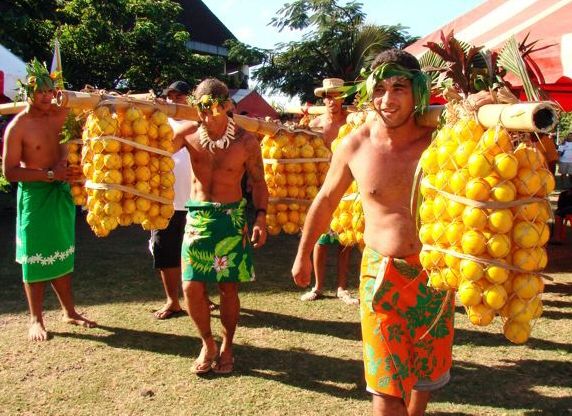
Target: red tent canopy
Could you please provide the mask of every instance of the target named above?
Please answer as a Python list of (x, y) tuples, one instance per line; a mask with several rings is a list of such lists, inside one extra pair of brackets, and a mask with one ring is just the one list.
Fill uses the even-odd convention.
[(419, 58), (427, 49), (423, 46), (429, 41), (440, 42), (440, 32), (448, 33), (453, 29), (456, 38), (478, 46), (483, 46), (487, 49), (498, 49), (503, 46), (507, 39), (513, 34), (519, 42), (529, 33), (528, 42), (538, 40), (537, 47), (555, 45), (530, 55), (541, 69), (545, 83), (540, 86), (546, 91), (568, 111), (572, 111), (572, 0), (488, 0), (477, 7), (409, 46), (406, 50)]

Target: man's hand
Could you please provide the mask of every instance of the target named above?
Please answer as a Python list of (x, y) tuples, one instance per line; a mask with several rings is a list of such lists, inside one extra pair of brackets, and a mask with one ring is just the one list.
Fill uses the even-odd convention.
[(296, 285), (300, 287), (306, 287), (310, 284), (311, 280), (312, 265), (311, 260), (308, 256), (303, 257), (297, 256), (293, 265), (291, 273), (293, 278)]
[(477, 93), (469, 95), (467, 98), (467, 104), (471, 107), (473, 111), (477, 111), (481, 107), (487, 104), (493, 104), (496, 102), (491, 92), (487, 90), (488, 91), (481, 91)]
[(81, 168), (78, 166), (67, 166), (63, 164), (59, 164), (53, 169), (54, 173), (54, 179), (59, 181), (70, 182), (78, 181), (81, 177)]
[(267, 233), (265, 224), (260, 224), (256, 222), (253, 227), (251, 242), (252, 243), (254, 248), (258, 248), (262, 247), (265, 243), (267, 238)]

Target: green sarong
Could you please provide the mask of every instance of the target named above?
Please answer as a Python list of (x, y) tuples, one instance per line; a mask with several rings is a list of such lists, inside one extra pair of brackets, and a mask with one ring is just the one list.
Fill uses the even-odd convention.
[(70, 192), (69, 183), (55, 181), (53, 182), (22, 182), (18, 183), (17, 202), (16, 239), (16, 261), (22, 265), (23, 279), (25, 283), (32, 283), (52, 280), (72, 272), (74, 267), (75, 237), (75, 209)]
[(246, 200), (227, 204), (189, 200), (186, 205), (188, 211), (181, 253), (182, 280), (189, 281), (214, 282), (218, 283), (231, 282), (247, 282), (255, 280), (255, 275), (252, 260), (252, 248), (250, 244), (245, 214)]
[(322, 234), (317, 241), (318, 246), (319, 245), (338, 245), (340, 244), (338, 235), (337, 233), (330, 229), (327, 233)]

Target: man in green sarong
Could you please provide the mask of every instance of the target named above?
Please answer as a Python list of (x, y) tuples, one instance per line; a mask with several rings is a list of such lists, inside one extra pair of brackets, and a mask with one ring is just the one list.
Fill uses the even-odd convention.
[(43, 322), (43, 301), (46, 282), (51, 283), (61, 304), (65, 322), (94, 328), (95, 324), (77, 313), (74, 306), (71, 284), (71, 273), (74, 267), (75, 237), (75, 207), (71, 198), (69, 182), (77, 178), (80, 172), (66, 166), (66, 146), (59, 143), (59, 135), (68, 112), (51, 105), (58, 74), (50, 74), (44, 65), (34, 59), (27, 67), (28, 76), (27, 83), (21, 83), (28, 96), (28, 107), (14, 118), (7, 128), (4, 137), (5, 145), (3, 149), (3, 171), (9, 181), (18, 182), (16, 234), (16, 261), (22, 265), (24, 286), (30, 310), (31, 320), (28, 336), (29, 340), (42, 341), (47, 339), (48, 335)]
[[(181, 255), (183, 287), (187, 309), (199, 332), (203, 344), (200, 355), (193, 365), (192, 372), (200, 374), (212, 371), (223, 374), (234, 370), (233, 339), (239, 316), (240, 304), (238, 293), (238, 283), (254, 280), (250, 243), (257, 249), (266, 242), (266, 212), (268, 197), (259, 142), (253, 135), (236, 126), (233, 119), (227, 113), (231, 107), (227, 85), (211, 77), (201, 82), (193, 93), (193, 103), (199, 111), (200, 123), (187, 122), (175, 130), (175, 150), (185, 145), (191, 157), (193, 177), (190, 199), (187, 203), (188, 213)], [(205, 288), (207, 282), (217, 283), (220, 295), (220, 312), (223, 334), (219, 353), (211, 331), (209, 306)], [(249, 239), (245, 215), (246, 202), (242, 195), (241, 179), (246, 172), (249, 176), (256, 213), (252, 234)]]

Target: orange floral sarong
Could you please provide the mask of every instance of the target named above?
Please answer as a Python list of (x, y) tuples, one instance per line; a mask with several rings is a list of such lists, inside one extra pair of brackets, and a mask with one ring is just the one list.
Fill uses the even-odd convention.
[(436, 292), (427, 286), (427, 276), (420, 265), (418, 255), (410, 256), (404, 259), (386, 257), (366, 247), (363, 253), (360, 279), (361, 319), (365, 376), (368, 392), (400, 397), (408, 404), (411, 392), (417, 383), (426, 385), (444, 379), (447, 375), (452, 363), (454, 300), (453, 296), (447, 297), (447, 292)]

